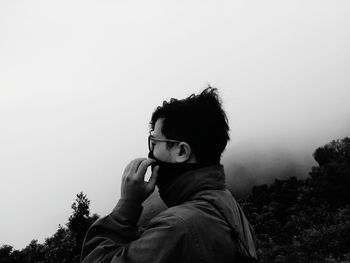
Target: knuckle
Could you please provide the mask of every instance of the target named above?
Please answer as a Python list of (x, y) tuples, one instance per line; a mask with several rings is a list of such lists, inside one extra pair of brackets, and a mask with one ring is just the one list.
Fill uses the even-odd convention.
[(125, 182), (130, 185), (135, 185), (137, 183), (137, 179), (136, 181), (135, 178), (129, 176), (125, 178)]

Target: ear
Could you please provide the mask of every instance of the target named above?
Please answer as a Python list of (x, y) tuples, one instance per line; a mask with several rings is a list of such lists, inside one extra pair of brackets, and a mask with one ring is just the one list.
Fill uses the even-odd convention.
[(190, 145), (188, 143), (184, 142), (180, 142), (178, 145), (177, 149), (176, 160), (177, 163), (182, 163), (186, 162), (190, 160), (192, 155), (192, 151)]

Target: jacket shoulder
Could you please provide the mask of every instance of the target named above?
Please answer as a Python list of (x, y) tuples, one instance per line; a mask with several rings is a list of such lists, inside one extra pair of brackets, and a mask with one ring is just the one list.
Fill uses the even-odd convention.
[(185, 231), (187, 223), (186, 217), (183, 215), (188, 215), (189, 212), (190, 214), (190, 209), (171, 207), (160, 213), (156, 216), (150, 220), (146, 227), (146, 228), (150, 228), (162, 226), (171, 229), (180, 233)]
[(193, 225), (201, 216), (201, 212), (198, 208), (196, 203), (192, 203), (188, 204), (187, 203), (176, 206), (171, 207), (160, 213), (156, 216), (150, 220), (146, 228), (155, 227), (153, 226), (163, 225), (169, 227), (174, 228), (181, 232), (184, 231), (188, 231)]

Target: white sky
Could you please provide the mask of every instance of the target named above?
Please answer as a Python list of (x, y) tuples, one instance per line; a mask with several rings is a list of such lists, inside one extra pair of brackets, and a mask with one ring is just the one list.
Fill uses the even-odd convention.
[(78, 1), (0, 1), (0, 209), (1, 213), (0, 232), (0, 245), (9, 244), (20, 250), (34, 238), (42, 242), (56, 231), (58, 224), (65, 224), (71, 212), (70, 207), (78, 192), (83, 191), (91, 201), (91, 211), (103, 215), (110, 211), (119, 198), (121, 173), (130, 160), (147, 155), (147, 135), (149, 118), (155, 107), (171, 97), (181, 98), (200, 91), (209, 83), (219, 89), (230, 120), (232, 139), (225, 154), (225, 163), (240, 150), (259, 148), (267, 153), (270, 145), (311, 155), (313, 150), (331, 140), (350, 136), (350, 86), (350, 1), (312, 1), (271, 1), (124, 1), (120, 0)]

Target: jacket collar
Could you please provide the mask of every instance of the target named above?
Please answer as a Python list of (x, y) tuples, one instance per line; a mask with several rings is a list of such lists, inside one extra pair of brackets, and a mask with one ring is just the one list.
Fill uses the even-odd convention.
[(201, 191), (208, 190), (221, 190), (225, 188), (225, 180), (224, 169), (222, 165), (215, 165), (211, 166), (208, 166), (193, 170), (182, 173), (177, 176), (172, 180), (170, 184), (164, 186), (159, 189), (160, 196), (164, 202), (168, 207), (179, 205), (188, 200), (194, 195)]

